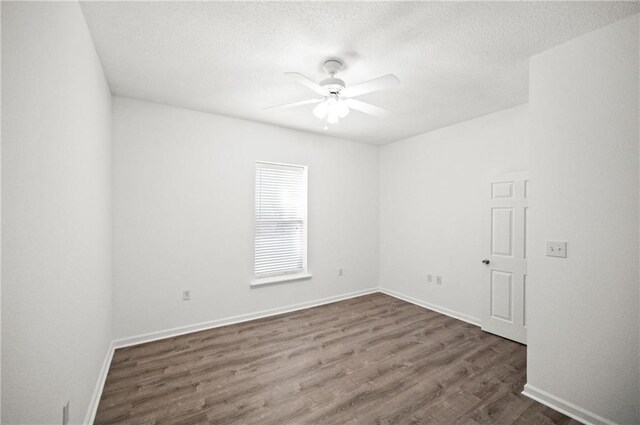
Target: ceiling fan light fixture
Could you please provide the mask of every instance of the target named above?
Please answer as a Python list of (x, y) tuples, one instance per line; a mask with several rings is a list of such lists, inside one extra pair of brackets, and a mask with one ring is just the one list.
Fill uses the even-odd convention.
[(343, 118), (347, 116), (349, 112), (349, 108), (344, 101), (336, 96), (332, 96), (323, 100), (314, 107), (313, 112), (316, 117), (320, 119), (327, 117), (327, 122), (331, 124), (338, 123), (340, 118)]

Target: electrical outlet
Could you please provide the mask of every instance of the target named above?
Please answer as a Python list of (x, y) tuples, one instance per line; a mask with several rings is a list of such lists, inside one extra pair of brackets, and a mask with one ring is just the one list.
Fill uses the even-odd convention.
[(187, 301), (191, 299), (191, 290), (183, 290), (182, 300)]
[(438, 275), (436, 275), (436, 283), (437, 285), (441, 285), (442, 283), (442, 276)]
[(65, 405), (63, 407), (63, 412), (62, 425), (68, 425), (69, 423), (69, 411), (70, 403), (68, 400)]
[(433, 281), (433, 276), (432, 274), (428, 274), (427, 277), (427, 281), (428, 283), (432, 283)]
[(343, 270), (344, 269), (340, 268), (338, 270), (338, 276), (343, 276)]

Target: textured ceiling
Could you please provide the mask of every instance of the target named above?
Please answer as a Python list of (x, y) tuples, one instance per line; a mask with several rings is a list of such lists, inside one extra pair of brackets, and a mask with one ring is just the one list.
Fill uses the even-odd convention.
[[(112, 91), (115, 94), (377, 144), (383, 144), (526, 102), (528, 98), (528, 57), (637, 12), (640, 8), (639, 2), (214, 2), (83, 2), (82, 7)], [(267, 106), (314, 97), (314, 93), (283, 75), (286, 70), (300, 72), (317, 81), (325, 78), (320, 65), (329, 56), (345, 60), (347, 69), (338, 75), (350, 85), (389, 73), (397, 75), (401, 81), (400, 88), (364, 95), (360, 99), (393, 111), (391, 118), (377, 119), (354, 111), (339, 123), (323, 131), (321, 122), (312, 115), (310, 105), (288, 110), (262, 110)]]

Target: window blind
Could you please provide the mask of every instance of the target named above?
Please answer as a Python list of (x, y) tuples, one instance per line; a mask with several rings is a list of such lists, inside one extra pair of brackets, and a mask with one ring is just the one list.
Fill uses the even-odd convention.
[(306, 268), (306, 223), (307, 191), (306, 166), (285, 165), (257, 162), (256, 169), (255, 248), (255, 262), (254, 273), (256, 278), (267, 277), (304, 272)]

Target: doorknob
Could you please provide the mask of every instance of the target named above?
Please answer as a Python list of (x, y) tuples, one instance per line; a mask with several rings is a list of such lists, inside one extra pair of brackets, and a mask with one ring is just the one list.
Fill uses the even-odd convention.
[(490, 264), (490, 260), (486, 259), (484, 259), (483, 258), (482, 263), (486, 265)]

